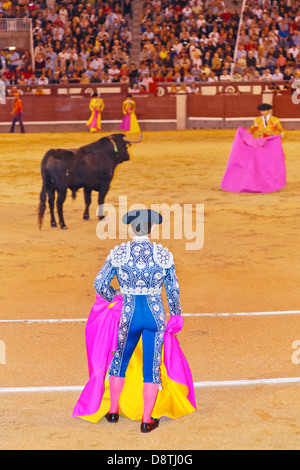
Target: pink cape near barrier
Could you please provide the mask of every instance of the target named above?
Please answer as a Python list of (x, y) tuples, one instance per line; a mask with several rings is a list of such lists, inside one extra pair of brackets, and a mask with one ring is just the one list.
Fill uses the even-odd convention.
[(90, 124), (88, 124), (89, 127), (97, 129), (98, 127), (98, 112), (96, 111), (94, 111), (94, 115), (92, 120)]
[[(108, 382), (105, 378), (113, 357), (113, 352), (117, 349), (118, 327), (122, 310), (123, 300), (121, 296), (116, 296), (112, 303), (107, 302), (97, 295), (97, 299), (92, 308), (86, 326), (86, 345), (89, 374), (89, 379), (76, 404), (73, 413), (73, 417), (85, 419), (92, 422), (98, 422), (109, 410), (109, 387)], [(162, 373), (162, 390), (159, 390), (153, 414), (155, 418), (166, 416), (177, 418), (195, 411), (196, 405), (192, 375), (187, 361), (181, 350), (178, 339), (173, 335), (182, 329), (184, 319), (180, 316), (171, 316), (166, 329), (164, 339)], [(129, 364), (126, 376), (124, 390), (121, 395), (119, 411), (121, 415), (134, 419), (141, 419), (143, 411), (142, 388), (142, 378), (141, 371), (137, 372), (137, 369), (141, 369), (142, 355), (141, 348), (139, 343)]]
[(131, 116), (130, 114), (126, 114), (123, 119), (120, 126), (120, 129), (125, 131), (129, 131), (130, 130), (130, 126)]
[(227, 191), (237, 193), (267, 193), (277, 191), (283, 188), (286, 184), (286, 177), (285, 158), (280, 135), (258, 138), (254, 138), (250, 132), (246, 129), (239, 127), (236, 133), (224, 176), (221, 183), (221, 188)]

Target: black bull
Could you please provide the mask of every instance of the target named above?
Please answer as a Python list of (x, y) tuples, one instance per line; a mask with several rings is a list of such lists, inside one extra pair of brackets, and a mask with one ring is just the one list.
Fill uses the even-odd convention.
[[(84, 187), (85, 209), (83, 219), (89, 219), (89, 207), (91, 203), (91, 193), (93, 190), (98, 192), (98, 201), (99, 207), (103, 204), (117, 165), (130, 159), (127, 148), (132, 143), (137, 143), (142, 140), (142, 136), (137, 140), (128, 139), (124, 134), (112, 134), (93, 143), (81, 147), (77, 149), (50, 149), (44, 156), (41, 163), (41, 173), (43, 182), (40, 197), (40, 202), (38, 210), (38, 222), (40, 229), (42, 226), (46, 205), (47, 195), (51, 216), (51, 227), (58, 226), (54, 216), (55, 190), (57, 193), (57, 198), (56, 203), (60, 226), (64, 229), (66, 226), (63, 215), (63, 204), (65, 200), (68, 187), (72, 192), (72, 197), (74, 198), (78, 189)], [(104, 216), (100, 207), (99, 219), (101, 220)]]

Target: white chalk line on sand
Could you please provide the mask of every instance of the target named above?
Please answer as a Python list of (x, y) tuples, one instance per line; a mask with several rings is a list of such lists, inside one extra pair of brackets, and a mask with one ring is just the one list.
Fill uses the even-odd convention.
[[(286, 378), (258, 379), (246, 380), (222, 381), (210, 381), (194, 382), (194, 388), (200, 388), (228, 387), (241, 386), (266, 385), (276, 385), (294, 383), (300, 383), (300, 377), (288, 377)], [(0, 393), (16, 393), (39, 392), (81, 392), (85, 386), (61, 386), (48, 387), (22, 387), (0, 388)], [(253, 312), (221, 313), (190, 313), (182, 314), (182, 316), (191, 317), (218, 317), (241, 316), (256, 316), (273, 315), (300, 314), (300, 310), (287, 310), (285, 311)], [(79, 322), (86, 322), (88, 318), (79, 318), (75, 319), (36, 319), (0, 320), (0, 323), (56, 323)]]
[[(300, 314), (300, 310), (286, 310), (284, 311), (278, 311), (256, 312), (247, 312), (225, 313), (183, 313), (182, 316), (185, 317), (221, 317), (244, 316), (256, 316), (279, 315), (295, 315)], [(0, 320), (0, 323), (67, 323), (86, 322), (88, 318), (81, 318), (61, 319), (56, 319), (6, 319)]]
[[(259, 379), (245, 380), (223, 381), (212, 381), (194, 382), (194, 388), (206, 388), (229, 387), (255, 386), (264, 385), (283, 385), (287, 384), (300, 383), (300, 377), (289, 377), (285, 378)], [(44, 387), (20, 387), (0, 388), (0, 393), (27, 393), (50, 392), (81, 392), (84, 388), (84, 386), (46, 386)]]

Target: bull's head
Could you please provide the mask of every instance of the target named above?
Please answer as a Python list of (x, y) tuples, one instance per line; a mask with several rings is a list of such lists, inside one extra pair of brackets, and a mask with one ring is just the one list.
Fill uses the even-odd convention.
[(118, 164), (124, 161), (126, 161), (130, 160), (130, 156), (128, 151), (128, 147), (132, 144), (135, 143), (139, 143), (141, 142), (143, 137), (141, 132), (139, 139), (134, 140), (129, 138), (123, 134), (111, 134), (110, 139), (114, 142), (118, 152), (117, 161)]

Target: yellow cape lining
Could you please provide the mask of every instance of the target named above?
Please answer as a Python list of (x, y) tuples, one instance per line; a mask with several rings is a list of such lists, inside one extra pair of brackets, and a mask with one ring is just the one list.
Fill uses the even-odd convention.
[[(143, 398), (142, 394), (143, 386), (142, 361), (142, 339), (141, 337), (128, 366), (126, 377), (125, 384), (119, 400), (119, 414), (132, 420), (142, 421), (143, 412)], [(188, 392), (188, 388), (186, 385), (178, 384), (168, 377), (166, 369), (163, 362), (164, 352), (164, 347), (162, 353), (161, 377), (162, 383), (162, 390), (159, 390), (152, 415), (154, 419), (166, 416), (172, 419), (176, 419), (182, 416), (192, 413), (195, 409), (191, 404), (187, 398)], [(110, 403), (109, 381), (105, 379), (105, 390), (99, 410), (94, 414), (86, 416), (80, 416), (80, 418), (93, 423), (99, 422), (109, 411)]]

